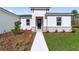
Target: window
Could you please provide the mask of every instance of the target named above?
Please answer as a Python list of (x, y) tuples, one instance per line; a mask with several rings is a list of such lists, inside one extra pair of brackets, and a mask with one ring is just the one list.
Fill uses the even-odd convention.
[(61, 17), (57, 17), (57, 26), (61, 26)]
[(28, 18), (26, 21), (26, 25), (30, 25), (30, 20)]

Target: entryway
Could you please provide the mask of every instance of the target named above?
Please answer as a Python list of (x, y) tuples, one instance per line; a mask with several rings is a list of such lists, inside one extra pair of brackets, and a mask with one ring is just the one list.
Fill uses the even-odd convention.
[(36, 25), (37, 29), (42, 29), (43, 21), (43, 17), (36, 17)]

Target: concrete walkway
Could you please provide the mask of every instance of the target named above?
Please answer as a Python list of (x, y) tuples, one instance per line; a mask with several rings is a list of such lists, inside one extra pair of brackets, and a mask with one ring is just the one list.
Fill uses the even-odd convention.
[(42, 32), (40, 31), (39, 30), (36, 34), (34, 41), (32, 45), (31, 51), (48, 51), (48, 47), (47, 46)]

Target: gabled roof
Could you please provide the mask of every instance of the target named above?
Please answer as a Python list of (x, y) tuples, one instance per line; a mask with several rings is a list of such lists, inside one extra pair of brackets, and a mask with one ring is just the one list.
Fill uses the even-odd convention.
[(1, 7), (0, 6), (0, 11), (2, 11), (8, 14), (15, 15), (15, 16), (17, 15), (13, 13)]
[(45, 17), (47, 20), (47, 16), (72, 16), (74, 14), (70, 13), (47, 13), (46, 12)]
[(32, 11), (33, 10), (49, 10), (49, 7), (30, 7)]
[(46, 16), (72, 16), (74, 14), (70, 13), (46, 13)]
[(31, 20), (32, 16), (33, 15), (28, 14), (30, 15), (18, 15), (16, 16), (23, 17), (30, 18)]
[(19, 15), (17, 16), (24, 17), (22, 16), (32, 17), (32, 15)]

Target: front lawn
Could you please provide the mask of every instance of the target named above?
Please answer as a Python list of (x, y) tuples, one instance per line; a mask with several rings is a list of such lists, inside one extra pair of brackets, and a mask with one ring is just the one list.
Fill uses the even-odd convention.
[(79, 51), (79, 28), (75, 28), (73, 29), (77, 32), (71, 33), (44, 33), (44, 36), (47, 44), (50, 51)]
[(22, 33), (16, 35), (10, 32), (2, 34), (0, 34), (0, 50), (3, 51), (29, 51), (31, 48), (35, 34), (34, 32), (25, 30), (26, 31), (22, 31)]

